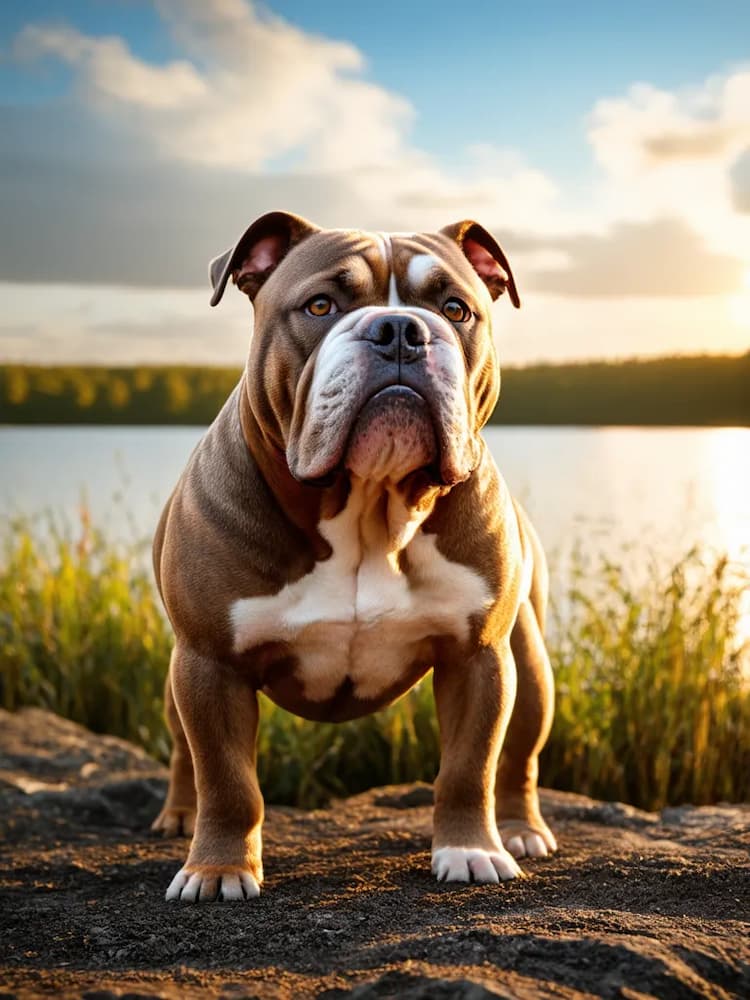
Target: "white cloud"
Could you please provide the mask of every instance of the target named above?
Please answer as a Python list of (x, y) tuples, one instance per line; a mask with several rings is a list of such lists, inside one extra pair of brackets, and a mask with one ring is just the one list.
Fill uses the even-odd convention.
[(140, 362), (184, 364), (197, 363), (240, 367), (244, 363), (252, 328), (252, 314), (247, 300), (241, 295), (226, 296), (220, 311), (209, 309), (207, 291), (175, 289), (126, 289), (102, 285), (64, 285), (0, 283), (0, 357), (7, 361), (31, 361), (48, 364), (69, 363), (135, 364)]
[(541, 172), (526, 165), (520, 155), (485, 145), (467, 150), (464, 170), (451, 174), (407, 141), (414, 110), (406, 99), (366, 79), (366, 64), (361, 52), (350, 44), (307, 34), (246, 0), (163, 0), (157, 5), (171, 33), (193, 61), (178, 60), (162, 66), (148, 64), (128, 50), (120, 38), (94, 38), (69, 27), (30, 25), (17, 38), (16, 52), (27, 59), (54, 55), (76, 70), (78, 94), (83, 104), (159, 155), (186, 166), (203, 166), (257, 175), (282, 169), (303, 178), (311, 174), (339, 174), (362, 225), (375, 218), (399, 216), (395, 228), (437, 226), (474, 212), (489, 223), (507, 226), (554, 216), (558, 188)]
[[(16, 44), (19, 55), (31, 58), (53, 54), (75, 69), (82, 99), (108, 115), (119, 116), (121, 125), (165, 155), (188, 162), (249, 171), (262, 169), (281, 156), (300, 153), (302, 167), (336, 169), (391, 162), (401, 149), (404, 131), (413, 112), (405, 100), (359, 78), (365, 66), (360, 52), (351, 45), (311, 36), (241, 0), (164, 0), (158, 5), (168, 26), (196, 62), (175, 61), (162, 66), (152, 65), (134, 55), (120, 38), (87, 36), (72, 28), (32, 25), (23, 31)], [(341, 134), (351, 137), (354, 129), (358, 141), (342, 141)]]
[(670, 165), (676, 161), (682, 164), (709, 161), (716, 165), (729, 166), (750, 143), (750, 69), (708, 78), (700, 85), (674, 92), (664, 91), (647, 84), (634, 84), (625, 97), (601, 99), (596, 103), (590, 117), (589, 136), (596, 158), (611, 176), (639, 176)]
[(137, 107), (149, 112), (162, 112), (188, 108), (206, 99), (208, 87), (191, 63), (176, 61), (164, 67), (154, 67), (134, 57), (119, 37), (111, 37), (99, 39), (88, 37), (69, 27), (44, 27), (30, 25), (21, 33), (16, 48), (19, 57), (33, 59), (45, 55), (54, 55), (80, 71), (85, 96), (107, 108), (118, 105)]
[[(742, 282), (743, 264), (733, 256), (709, 252), (694, 230), (675, 218), (656, 218), (642, 222), (617, 222), (604, 234), (574, 234), (555, 241), (554, 246), (567, 256), (566, 267), (554, 260), (552, 267), (538, 263), (530, 273), (534, 288), (582, 297), (640, 296), (663, 297), (687, 297), (728, 294), (736, 290)], [(537, 240), (543, 246), (552, 242), (548, 236)], [(535, 241), (527, 239), (525, 244), (533, 246)]]
[[(720, 301), (739, 271), (736, 256), (750, 266), (750, 70), (740, 69), (673, 93), (638, 83), (624, 95), (599, 100), (591, 112), (588, 137), (600, 173), (584, 204), (574, 205), (553, 177), (529, 164), (522, 153), (485, 143), (469, 147), (450, 170), (408, 140), (415, 111), (406, 99), (369, 79), (363, 54), (355, 46), (304, 32), (247, 0), (160, 0), (157, 5), (182, 57), (160, 65), (140, 58), (119, 38), (91, 37), (72, 27), (29, 25), (16, 40), (19, 58), (59, 58), (74, 70), (76, 100), (65, 109), (80, 129), (80, 158), (69, 148), (60, 156), (60, 136), (39, 126), (45, 120), (25, 108), (16, 132), (28, 134), (28, 164), (14, 152), (0, 150), (0, 199), (15, 235), (0, 248), (0, 274), (9, 280), (53, 282), (29, 289), (22, 302), (28, 321), (0, 311), (0, 356), (35, 356), (34, 342), (46, 359), (95, 357), (99, 360), (166, 360), (184, 348), (184, 359), (237, 362), (246, 345), (246, 304), (233, 298), (218, 321), (206, 309), (207, 290), (112, 293), (107, 284), (191, 287), (203, 278), (205, 260), (226, 247), (261, 212), (278, 207), (300, 212), (324, 225), (405, 230), (434, 229), (463, 217), (474, 217), (494, 231), (511, 256), (526, 307), (511, 328), (524, 330), (514, 361), (526, 357), (574, 357), (724, 348), (740, 350), (743, 346)], [(99, 320), (71, 311), (76, 294), (104, 310)], [(69, 303), (54, 280), (72, 282)]]
[(633, 85), (625, 96), (598, 100), (590, 116), (588, 136), (597, 161), (603, 169), (603, 178), (595, 199), (602, 220), (621, 218), (645, 220), (660, 216), (680, 217), (707, 239), (712, 250), (735, 253), (747, 259), (750, 242), (750, 221), (736, 212), (737, 195), (732, 182), (732, 170), (750, 147), (750, 69), (740, 69), (722, 76), (712, 76), (699, 85), (672, 92), (644, 84)]
[(494, 309), (500, 361), (505, 364), (525, 364), (535, 361), (566, 362), (590, 358), (609, 359), (714, 353), (741, 353), (747, 351), (750, 343), (750, 303), (746, 299), (742, 313), (729, 299), (723, 300), (711, 295), (697, 296), (690, 298), (634, 296), (614, 296), (608, 299), (578, 298), (537, 292), (524, 298), (524, 308), (509, 315), (502, 310), (502, 298)]
[[(252, 330), (252, 314), (245, 297), (232, 288), (215, 311), (208, 306), (206, 291), (124, 289), (99, 285), (39, 285), (0, 283), (0, 359), (50, 364), (99, 363), (103, 364), (170, 363), (243, 366)], [(523, 310), (513, 310), (504, 296), (493, 306), (493, 322), (501, 364), (521, 364), (539, 360), (560, 361), (668, 354), (745, 351), (750, 335), (750, 304), (747, 298), (718, 304), (714, 296), (673, 299), (626, 296), (602, 300), (538, 293), (525, 297)], [(710, 346), (706, 342), (706, 329), (711, 331)]]

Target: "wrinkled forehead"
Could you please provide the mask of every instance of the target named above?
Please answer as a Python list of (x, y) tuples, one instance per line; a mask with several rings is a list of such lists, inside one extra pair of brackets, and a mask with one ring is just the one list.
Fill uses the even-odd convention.
[(366, 293), (388, 288), (392, 278), (416, 290), (441, 275), (479, 290), (485, 289), (454, 240), (440, 234), (404, 233), (386, 233), (355, 230), (323, 230), (308, 237), (290, 251), (274, 275), (276, 288), (294, 288), (314, 277), (345, 280), (354, 292)]

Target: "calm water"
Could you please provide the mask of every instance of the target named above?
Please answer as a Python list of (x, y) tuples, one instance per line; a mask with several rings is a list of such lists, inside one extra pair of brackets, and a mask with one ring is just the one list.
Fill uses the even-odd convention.
[[(750, 429), (539, 428), (489, 428), (485, 436), (507, 483), (528, 509), (547, 548), (562, 563), (575, 542), (592, 551), (619, 556), (626, 545), (637, 555), (667, 563), (684, 555), (693, 544), (703, 543), (746, 561), (750, 552)], [(30, 428), (0, 427), (0, 512), (6, 515), (51, 509), (73, 515), (84, 496), (96, 520), (114, 536), (139, 537), (152, 533), (162, 506), (200, 435), (202, 428)]]

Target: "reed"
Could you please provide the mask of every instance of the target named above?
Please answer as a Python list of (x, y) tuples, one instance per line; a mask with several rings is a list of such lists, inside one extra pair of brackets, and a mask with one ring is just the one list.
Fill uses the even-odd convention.
[(556, 677), (556, 714), (554, 728), (542, 759), (543, 780), (552, 786), (632, 803), (650, 809), (687, 801), (697, 804), (750, 800), (750, 595), (748, 569), (724, 556), (693, 549), (665, 574), (653, 567), (643, 583), (635, 585), (623, 565), (603, 558), (587, 561), (580, 552), (573, 560), (568, 591), (553, 607), (551, 656)]
[(163, 759), (169, 751), (162, 714), (164, 677), (172, 640), (147, 570), (144, 544), (113, 544), (91, 521), (86, 507), (81, 507), (78, 523), (72, 526), (49, 514), (31, 521), (20, 517), (10, 522), (0, 542), (0, 706), (12, 710), (27, 704), (43, 707), (98, 731), (121, 736), (138, 742)]
[[(747, 575), (725, 558), (692, 551), (665, 575), (654, 570), (644, 584), (634, 585), (623, 566), (603, 559), (591, 564), (579, 554), (570, 569), (568, 589), (553, 608), (550, 649), (557, 685), (555, 724), (542, 761), (542, 783), (653, 809), (679, 802), (744, 801), (750, 799), (750, 652), (741, 632), (747, 625)], [(6, 709), (38, 704), (94, 729), (135, 740), (161, 759), (168, 758), (168, 739), (162, 717), (162, 690), (172, 639), (147, 569), (146, 544), (114, 544), (94, 525), (84, 507), (74, 527), (53, 518), (11, 521), (0, 539), (0, 703)], [(259, 747), (259, 776), (268, 801), (312, 807), (375, 785), (434, 779), (439, 759), (438, 731), (429, 679), (387, 710), (351, 723), (328, 726), (304, 722), (263, 700)]]

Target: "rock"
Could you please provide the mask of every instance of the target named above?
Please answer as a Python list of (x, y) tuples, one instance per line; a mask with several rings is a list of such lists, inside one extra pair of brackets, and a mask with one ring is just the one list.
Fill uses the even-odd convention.
[(408, 809), (426, 806), (432, 806), (434, 799), (432, 786), (418, 782), (404, 790), (402, 786), (389, 786), (381, 789), (374, 799), (375, 805), (396, 809)]

